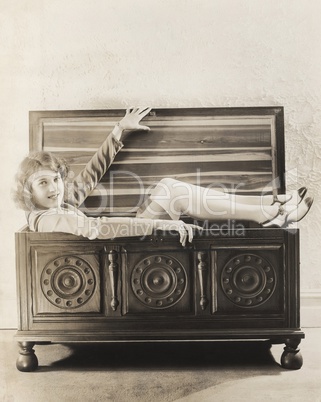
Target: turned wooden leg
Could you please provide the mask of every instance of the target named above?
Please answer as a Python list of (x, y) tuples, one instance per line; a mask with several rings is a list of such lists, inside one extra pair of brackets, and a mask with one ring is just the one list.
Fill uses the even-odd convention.
[(16, 363), (16, 366), (18, 370), (24, 372), (28, 372), (36, 370), (38, 366), (38, 360), (33, 349), (35, 342), (18, 342), (19, 348), (19, 356)]
[(303, 363), (303, 359), (299, 348), (298, 350), (298, 346), (300, 343), (301, 339), (297, 338), (292, 338), (294, 339), (287, 339), (285, 340), (285, 344), (284, 351), (281, 357), (281, 364), (283, 368), (295, 370), (301, 368)]

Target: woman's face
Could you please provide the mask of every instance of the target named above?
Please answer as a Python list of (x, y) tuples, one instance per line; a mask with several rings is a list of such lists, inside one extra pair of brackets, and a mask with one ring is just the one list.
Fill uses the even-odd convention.
[(41, 209), (59, 208), (63, 202), (64, 194), (64, 185), (63, 181), (59, 172), (55, 172), (49, 169), (40, 170), (35, 173), (29, 178), (29, 182), (31, 185), (32, 200), (36, 208)]

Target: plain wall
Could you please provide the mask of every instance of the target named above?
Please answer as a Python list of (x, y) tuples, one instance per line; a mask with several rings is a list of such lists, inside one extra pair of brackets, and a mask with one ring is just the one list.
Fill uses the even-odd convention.
[(15, 264), (14, 233), (25, 224), (24, 214), (16, 209), (11, 200), (10, 191), (18, 164), (28, 151), (28, 110), (125, 108), (132, 105), (149, 105), (155, 107), (190, 107), (269, 106), (280, 105), (285, 107), (286, 157), (288, 189), (306, 185), (315, 196), (315, 203), (310, 213), (299, 225), (301, 232), (301, 286), (303, 291), (318, 293), (321, 289), (320, 205), (321, 137), (319, 132), (321, 125), (321, 51), (320, 30), (321, 0), (311, 0), (90, 0), (0, 0), (0, 59), (1, 201), (0, 328), (16, 327)]

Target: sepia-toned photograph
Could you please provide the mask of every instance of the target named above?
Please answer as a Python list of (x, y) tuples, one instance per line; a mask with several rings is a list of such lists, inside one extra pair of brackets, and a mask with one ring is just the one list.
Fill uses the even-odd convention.
[(321, 349), (318, 341), (321, 333), (320, 213), (321, 179), (321, 88), (320, 1), (284, 0), (137, 0), (50, 1), (46, 0), (0, 0), (1, 153), (3, 190), (0, 199), (1, 244), (0, 323), (0, 400), (6, 402), (67, 402), (80, 400), (121, 402), (272, 401), (320, 401)]

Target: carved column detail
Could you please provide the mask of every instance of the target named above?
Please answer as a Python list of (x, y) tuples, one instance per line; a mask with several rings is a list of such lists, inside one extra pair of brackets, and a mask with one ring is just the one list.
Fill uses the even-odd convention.
[(119, 304), (119, 302), (117, 294), (118, 281), (119, 271), (119, 265), (117, 261), (118, 259), (118, 255), (117, 251), (113, 250), (110, 250), (108, 254), (108, 262), (109, 260), (108, 266), (109, 274), (111, 289), (112, 296), (110, 305), (111, 305), (113, 311), (116, 311)]
[(197, 253), (198, 263), (198, 273), (200, 289), (200, 305), (202, 310), (205, 310), (209, 302), (206, 293), (207, 284), (208, 272), (207, 257), (207, 253), (205, 252), (199, 252)]

